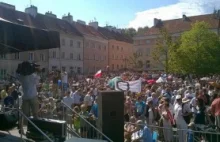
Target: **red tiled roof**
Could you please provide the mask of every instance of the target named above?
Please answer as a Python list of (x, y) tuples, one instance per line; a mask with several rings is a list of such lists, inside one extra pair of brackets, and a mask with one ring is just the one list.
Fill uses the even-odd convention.
[[(209, 24), (211, 29), (217, 28), (218, 26), (218, 20), (214, 18), (214, 15), (212, 14), (208, 14), (206, 15), (201, 15), (197, 16), (187, 17), (187, 20), (179, 19), (168, 20), (162, 21), (162, 25), (161, 26), (166, 28), (170, 33), (179, 33), (185, 31), (190, 30), (192, 24), (196, 22), (197, 21), (203, 21)], [(153, 28), (149, 28), (146, 33), (141, 35), (136, 35), (139, 36), (155, 35), (159, 34), (159, 29), (156, 27), (151, 27)]]
[(129, 43), (133, 43), (133, 40), (131, 38), (127, 37), (124, 35), (123, 34), (112, 31), (109, 31), (107, 28), (99, 27), (98, 30), (100, 32), (109, 39), (114, 39), (120, 41), (128, 42)]
[(81, 34), (86, 35), (93, 36), (97, 37), (106, 38), (105, 36), (101, 34), (101, 33), (91, 26), (80, 24), (82, 23), (74, 22), (73, 24), (74, 28), (75, 26), (76, 28)]

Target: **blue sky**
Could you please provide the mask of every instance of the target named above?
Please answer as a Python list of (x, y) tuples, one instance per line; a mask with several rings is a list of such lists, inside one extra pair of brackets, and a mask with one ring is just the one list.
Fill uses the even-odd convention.
[(105, 26), (107, 22), (111, 26), (118, 26), (119, 28), (132, 27), (136, 28), (146, 26), (152, 26), (153, 18), (160, 18), (164, 20), (169, 19), (176, 18), (180, 18), (183, 13), (189, 15), (197, 15), (205, 13), (209, 13), (215, 8), (220, 8), (220, 0), (1, 0), (0, 1), (15, 5), (17, 10), (22, 11), (30, 5), (30, 1), (34, 5), (38, 7), (38, 12), (43, 14), (48, 11), (51, 11), (55, 14), (60, 18), (65, 14), (69, 12), (73, 15), (74, 20), (80, 19), (86, 21), (87, 23), (95, 18), (101, 26)]

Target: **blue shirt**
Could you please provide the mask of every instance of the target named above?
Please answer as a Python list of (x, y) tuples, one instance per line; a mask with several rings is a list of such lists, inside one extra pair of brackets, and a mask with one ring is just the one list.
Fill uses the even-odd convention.
[(136, 112), (139, 114), (143, 114), (145, 109), (146, 104), (142, 101), (140, 102), (136, 102), (135, 106), (136, 108)]
[(143, 130), (143, 142), (153, 142), (153, 137), (152, 133), (148, 127), (146, 125)]
[(97, 103), (93, 104), (93, 105), (91, 109), (91, 113), (94, 114), (95, 117), (98, 118), (98, 104)]

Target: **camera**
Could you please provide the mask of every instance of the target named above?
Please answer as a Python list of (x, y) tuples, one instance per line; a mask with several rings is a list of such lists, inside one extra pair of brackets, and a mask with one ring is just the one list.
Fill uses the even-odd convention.
[(38, 72), (43, 71), (46, 69), (42, 69), (42, 70), (38, 67), (41, 66), (34, 63), (32, 63), (25, 61), (19, 64), (18, 65), (16, 72), (17, 73), (24, 76), (30, 75), (34, 73), (34, 72)]

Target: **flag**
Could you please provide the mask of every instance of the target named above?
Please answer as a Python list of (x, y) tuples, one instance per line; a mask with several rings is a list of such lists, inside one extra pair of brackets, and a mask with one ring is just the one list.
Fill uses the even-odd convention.
[(102, 71), (100, 69), (94, 76), (94, 78), (100, 78), (102, 74)]
[(117, 86), (116, 84), (115, 87), (116, 85), (115, 90), (121, 90), (125, 91), (128, 90), (132, 92), (140, 93), (141, 91), (141, 80), (139, 79), (140, 80), (131, 81), (123, 82), (119, 82)]

